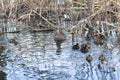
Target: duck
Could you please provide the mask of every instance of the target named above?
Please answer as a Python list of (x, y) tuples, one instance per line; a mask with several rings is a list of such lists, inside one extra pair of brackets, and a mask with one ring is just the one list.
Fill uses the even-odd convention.
[(104, 39), (105, 41), (105, 36), (101, 34), (99, 34), (98, 38), (100, 39)]
[(105, 42), (105, 36), (100, 34), (98, 37), (98, 39), (93, 42), (97, 45), (103, 45)]
[(80, 48), (79, 43), (75, 43), (77, 44), (73, 45), (72, 49), (74, 50), (78, 50)]
[(80, 51), (83, 53), (87, 53), (89, 51), (90, 47), (90, 43), (87, 42), (87, 43), (82, 44), (81, 47)]
[(98, 39), (93, 42), (97, 45), (103, 45), (105, 43), (104, 39)]
[(62, 28), (58, 27), (55, 32), (54, 35), (54, 40), (56, 44), (57, 48), (57, 52), (61, 52), (61, 45), (66, 39), (66, 35), (63, 33)]
[(88, 35), (85, 37), (86, 41), (90, 41), (91, 39), (91, 35), (86, 34)]
[(99, 36), (100, 33), (97, 31), (96, 31), (92, 33), (93, 38), (95, 36)]
[(13, 38), (9, 40), (10, 43), (14, 43), (16, 46), (18, 43), (18, 38), (16, 37)]
[(86, 60), (89, 64), (93, 59), (91, 55), (87, 55)]
[(103, 62), (106, 58), (105, 57), (102, 53), (99, 57), (99, 60)]

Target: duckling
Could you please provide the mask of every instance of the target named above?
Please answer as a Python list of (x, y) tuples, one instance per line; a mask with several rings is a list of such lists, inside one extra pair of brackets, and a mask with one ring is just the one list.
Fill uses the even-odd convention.
[(14, 43), (16, 46), (18, 44), (18, 40), (17, 37), (15, 37), (9, 40), (10, 43)]
[(80, 51), (83, 53), (87, 53), (90, 48), (90, 43), (84, 43), (86, 44), (82, 44), (81, 47)]
[(103, 45), (105, 43), (104, 39), (100, 39), (99, 44), (99, 45)]
[(97, 40), (96, 40), (93, 42), (97, 45), (103, 45), (105, 42), (105, 36), (101, 34), (99, 34)]
[(105, 60), (105, 56), (103, 54), (99, 56), (99, 60), (104, 61)]
[(79, 43), (75, 43), (77, 44), (73, 45), (72, 49), (74, 50), (78, 50), (80, 48)]
[(86, 43), (85, 45), (89, 50), (90, 46), (90, 43)]
[(85, 36), (86, 41), (90, 41), (91, 40), (91, 36), (87, 34), (86, 38)]
[(103, 40), (105, 39), (99, 39), (93, 42), (97, 45), (103, 45), (105, 41)]
[(97, 31), (96, 31), (92, 33), (93, 38), (95, 36), (99, 36), (99, 32)]
[(89, 64), (93, 59), (91, 55), (89, 55), (86, 57), (86, 62), (87, 60)]
[(99, 34), (98, 38), (101, 39), (105, 40), (105, 36), (101, 34)]

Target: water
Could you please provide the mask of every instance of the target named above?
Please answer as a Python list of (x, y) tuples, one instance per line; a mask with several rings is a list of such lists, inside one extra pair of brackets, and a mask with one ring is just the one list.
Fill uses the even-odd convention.
[[(5, 49), (0, 55), (0, 60), (1, 64), (0, 65), (4, 74), (5, 73), (7, 74), (3, 77), (7, 80), (119, 80), (120, 74), (120, 67), (119, 69), (120, 63), (120, 57), (119, 52), (120, 54), (119, 46), (113, 47), (115, 41), (108, 41), (107, 45), (109, 45), (107, 49), (105, 46), (97, 46), (92, 43), (94, 42), (91, 42), (92, 47), (91, 47), (89, 52), (85, 54), (80, 52), (79, 50), (74, 51), (73, 49), (72, 51), (72, 45), (71, 36), (66, 30), (65, 33), (67, 35), (67, 39), (62, 45), (62, 52), (57, 53), (56, 50), (57, 49), (55, 43), (53, 39), (53, 32), (46, 33), (46, 32), (31, 33), (29, 32), (25, 33), (13, 34), (7, 34), (1, 35), (1, 39), (0, 42), (6, 44), (6, 48)], [(17, 46), (11, 43), (9, 43), (9, 39), (13, 38), (13, 37), (17, 36), (19, 44)], [(104, 54), (106, 56), (106, 60), (102, 63), (98, 59), (98, 58), (100, 54)], [(92, 55), (93, 59), (91, 63), (90, 65), (86, 60), (86, 57), (88, 54)], [(77, 41), (81, 44), (84, 42), (80, 37)], [(78, 35), (77, 38), (79, 37)]]

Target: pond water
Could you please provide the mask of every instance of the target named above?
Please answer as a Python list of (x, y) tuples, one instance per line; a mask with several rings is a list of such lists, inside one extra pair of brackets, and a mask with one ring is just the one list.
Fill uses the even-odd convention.
[[(72, 46), (71, 35), (66, 31), (64, 31), (66, 35), (67, 38), (65, 42), (62, 43), (62, 52), (56, 52), (56, 45), (53, 38), (53, 32), (40, 32), (34, 33), (26, 32), (15, 34), (5, 34), (0, 36), (1, 38), (0, 42), (3, 43), (5, 43), (6, 46), (4, 51), (0, 54), (0, 70), (3, 75), (2, 78), (0, 74), (0, 80), (119, 80), (120, 78), (120, 54), (119, 45), (117, 45), (114, 37), (110, 37), (110, 38), (106, 44), (108, 45), (108, 47), (102, 46), (96, 46), (92, 41), (90, 42), (92, 47), (90, 49), (88, 53), (81, 53), (80, 50), (72, 50)], [(18, 36), (18, 45), (15, 45), (11, 43), (9, 43), (9, 39), (10, 39), (16, 36), (17, 38)], [(98, 58), (100, 54), (104, 54), (106, 58), (106, 59), (102, 64), (101, 62)], [(86, 57), (88, 54), (92, 55), (93, 59), (91, 63), (89, 63), (86, 61)], [(81, 44), (85, 42), (84, 39), (83, 39), (78, 36), (76, 37), (79, 39), (75, 40)], [(113, 46), (116, 45), (116, 47)]]

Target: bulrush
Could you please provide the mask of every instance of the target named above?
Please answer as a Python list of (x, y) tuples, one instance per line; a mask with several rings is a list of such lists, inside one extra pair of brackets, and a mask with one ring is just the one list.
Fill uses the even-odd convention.
[(77, 44), (73, 45), (72, 49), (74, 50), (78, 50), (80, 48), (79, 43), (75, 43)]
[(91, 55), (87, 55), (86, 60), (87, 61), (90, 63), (93, 59)]

